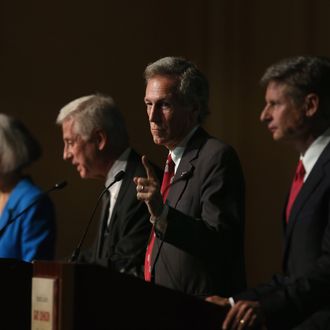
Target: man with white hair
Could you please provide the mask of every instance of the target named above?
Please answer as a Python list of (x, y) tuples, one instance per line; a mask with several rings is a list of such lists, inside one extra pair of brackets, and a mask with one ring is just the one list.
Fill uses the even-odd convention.
[(61, 109), (56, 121), (62, 128), (64, 145), (63, 158), (73, 164), (83, 179), (89, 178), (103, 180), (106, 187), (116, 180), (116, 175), (122, 171), (126, 172), (124, 178), (113, 184), (108, 190), (109, 194), (105, 198), (98, 235), (91, 254), (84, 253), (78, 260), (102, 265), (120, 272), (131, 274), (135, 276), (143, 276), (143, 262), (150, 229), (149, 215), (146, 205), (141, 201), (137, 201), (135, 186), (133, 180), (135, 176), (145, 175), (145, 171), (139, 156), (129, 145), (129, 139), (123, 117), (111, 97), (97, 94), (77, 98)]

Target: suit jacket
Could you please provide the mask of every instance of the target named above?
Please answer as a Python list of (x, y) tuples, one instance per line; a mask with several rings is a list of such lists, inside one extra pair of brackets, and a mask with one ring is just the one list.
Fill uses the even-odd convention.
[[(149, 212), (144, 202), (137, 200), (136, 195), (136, 186), (133, 181), (134, 176), (146, 176), (145, 170), (141, 162), (141, 157), (133, 150), (131, 150), (128, 160), (124, 178), (119, 192), (117, 200), (112, 212), (108, 234), (106, 234), (106, 220), (101, 214), (100, 224), (97, 238), (92, 253), (92, 259), (86, 261), (109, 267), (117, 271), (143, 277), (143, 267), (146, 248), (151, 228)], [(156, 173), (160, 177), (160, 170), (154, 167)]]
[[(20, 180), (13, 190), (6, 204), (0, 217), (0, 258), (12, 258), (27, 261), (39, 259), (45, 260), (54, 258), (55, 246), (55, 214), (54, 207), (48, 196), (41, 197), (42, 191), (27, 177)], [(15, 217), (37, 199), (40, 199), (37, 203), (30, 207), (10, 224), (7, 223)]]
[(287, 226), (283, 215), (283, 221), (285, 233), (285, 243), (283, 261), (284, 275), (276, 275), (271, 282), (239, 295), (234, 299), (258, 299), (269, 323), (267, 327), (278, 329), (289, 329), (294, 325), (301, 322), (310, 316), (315, 320), (322, 318), (326, 319), (325, 315), (329, 313), (330, 281), (330, 145), (329, 143), (320, 156), (300, 191), (293, 205)]
[(208, 135), (203, 129), (199, 128), (194, 134), (188, 143), (173, 180), (167, 199), (169, 210), (167, 217), (168, 223), (167, 229), (164, 235), (156, 231), (157, 235), (152, 255), (152, 262), (154, 283), (190, 294), (202, 297), (213, 294), (231, 294), (245, 288), (244, 245), (244, 180), (239, 160), (233, 148)]

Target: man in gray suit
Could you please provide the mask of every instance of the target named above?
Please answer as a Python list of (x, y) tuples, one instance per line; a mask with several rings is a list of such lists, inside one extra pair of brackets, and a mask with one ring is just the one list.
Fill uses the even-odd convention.
[(166, 57), (151, 64), (145, 69), (146, 91), (144, 100), (146, 104), (151, 133), (155, 144), (165, 146), (174, 162), (174, 176), (169, 187), (168, 197), (164, 202), (160, 190), (160, 184), (149, 165), (145, 155), (143, 161), (148, 177), (135, 177), (138, 200), (144, 200), (148, 207), (151, 221), (154, 225), (145, 259), (145, 275), (146, 279), (163, 286), (201, 297), (207, 296), (210, 292), (234, 293), (245, 287), (244, 246), (244, 180), (239, 160), (233, 148), (208, 134), (201, 126), (208, 113), (208, 100), (209, 92), (207, 80), (194, 64), (182, 58)]

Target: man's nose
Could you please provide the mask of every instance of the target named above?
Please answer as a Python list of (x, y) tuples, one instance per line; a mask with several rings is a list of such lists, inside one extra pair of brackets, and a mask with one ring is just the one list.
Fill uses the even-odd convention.
[(66, 147), (64, 147), (63, 152), (63, 159), (66, 160), (70, 159), (72, 156), (72, 154), (68, 151)]
[(154, 105), (150, 107), (148, 117), (149, 115), (149, 122), (158, 122), (159, 120), (159, 111), (156, 106), (155, 107)]
[(269, 120), (271, 115), (270, 113), (269, 106), (266, 105), (261, 112), (260, 117), (260, 121), (263, 122), (267, 121)]

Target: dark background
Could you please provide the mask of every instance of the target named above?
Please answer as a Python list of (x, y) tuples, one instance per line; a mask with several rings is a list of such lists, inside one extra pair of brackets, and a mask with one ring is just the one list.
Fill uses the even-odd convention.
[[(1, 84), (0, 111), (21, 118), (41, 142), (44, 149), (44, 157), (28, 169), (36, 183), (46, 190), (56, 182), (66, 179), (70, 184), (62, 191), (53, 193), (52, 198), (57, 208), (58, 224), (57, 258), (63, 258), (71, 253), (78, 240), (95, 204), (102, 182), (81, 180), (74, 167), (62, 160), (62, 148), (61, 129), (54, 124), (60, 108), (72, 99), (98, 91), (112, 95), (125, 116), (133, 147), (161, 166), (166, 152), (152, 143), (143, 102), (144, 92), (143, 70), (147, 64), (161, 57), (170, 55), (183, 56), (195, 62), (209, 79), (211, 88), (211, 114), (204, 126), (209, 132), (234, 146), (239, 154), (246, 178), (247, 189), (246, 256), (249, 285), (268, 279), (271, 274), (280, 270), (281, 248), (281, 211), (298, 155), (286, 145), (274, 143), (269, 133), (259, 122), (259, 115), (264, 103), (263, 92), (257, 82), (267, 66), (284, 57), (301, 54), (330, 55), (329, 30), (330, 0), (320, 0), (208, 0), (128, 1), (98, 0), (16, 1), (3, 1), (0, 5), (0, 78)], [(91, 241), (93, 230), (86, 241)]]

